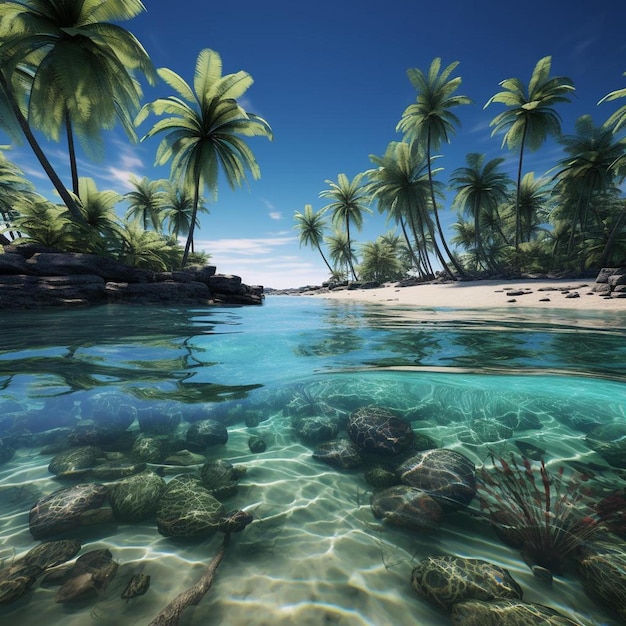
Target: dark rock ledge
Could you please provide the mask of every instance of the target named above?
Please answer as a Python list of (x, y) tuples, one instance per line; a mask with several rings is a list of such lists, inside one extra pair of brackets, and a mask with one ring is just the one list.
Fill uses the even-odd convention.
[(156, 304), (174, 305), (179, 304), (213, 305), (217, 304), (258, 305), (264, 301), (263, 287), (245, 285), (238, 276), (216, 274), (215, 266), (193, 266), (184, 270), (169, 272), (158, 272), (130, 267), (110, 259), (91, 254), (75, 253), (64, 253), (29, 244), (15, 245), (4, 246), (4, 254), (0, 254), (0, 309), (38, 308), (50, 306), (88, 305), (110, 303)]

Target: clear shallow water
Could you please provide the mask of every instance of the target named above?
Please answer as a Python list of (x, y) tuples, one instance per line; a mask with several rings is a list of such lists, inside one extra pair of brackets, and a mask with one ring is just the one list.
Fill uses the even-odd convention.
[[(534, 577), (516, 550), (503, 544), (485, 523), (460, 512), (447, 517), (434, 537), (381, 524), (373, 515), (369, 503), (372, 490), (360, 471), (338, 471), (310, 457), (315, 445), (299, 438), (293, 430), (288, 406), (302, 396), (326, 403), (344, 415), (369, 403), (388, 408), (410, 419), (414, 430), (483, 464), (491, 454), (518, 453), (517, 441), (543, 448), (549, 466), (592, 464), (604, 491), (624, 487), (624, 475), (587, 446), (585, 435), (596, 424), (626, 424), (626, 314), (605, 314), (517, 311), (467, 311), (399, 308), (290, 297), (269, 297), (263, 307), (174, 309), (122, 307), (31, 312), (2, 312), (0, 338), (0, 437), (7, 437), (3, 415), (19, 409), (35, 411), (37, 432), (81, 418), (81, 409), (96, 393), (119, 391), (138, 409), (156, 405), (180, 408), (189, 421), (199, 406), (228, 424), (228, 443), (206, 449), (207, 459), (223, 458), (248, 468), (237, 494), (226, 501), (227, 509), (246, 508), (256, 520), (231, 542), (212, 589), (199, 605), (186, 611), (183, 624), (449, 624), (449, 618), (415, 594), (409, 583), (412, 568), (425, 556), (447, 554), (486, 559), (507, 567), (524, 590), (524, 599), (549, 605), (584, 624), (618, 624), (615, 618), (586, 597), (575, 575), (558, 576), (550, 589)], [(169, 600), (196, 581), (220, 544), (221, 535), (184, 541), (161, 536), (151, 521), (134, 524), (108, 524), (80, 530), (83, 551), (108, 547), (121, 567), (105, 591), (78, 605), (54, 604), (55, 589), (36, 585), (19, 602), (0, 608), (0, 620), (19, 619), (20, 624), (37, 624), (45, 613), (47, 624), (148, 624)], [(35, 545), (28, 529), (28, 512), (37, 499), (73, 482), (52, 477), (47, 468), (53, 454), (39, 454), (42, 446), (22, 437), (13, 458), (0, 466), (0, 557), (5, 565)], [(139, 570), (152, 575), (149, 593), (127, 602), (118, 597), (127, 579)], [(489, 427), (512, 415), (542, 426), (505, 432)], [(267, 451), (253, 455), (247, 446), (250, 435), (263, 437)], [(186, 418), (178, 428), (181, 435), (190, 424)], [(252, 414), (261, 420), (257, 425), (246, 419)], [(167, 469), (167, 480), (179, 470)]]

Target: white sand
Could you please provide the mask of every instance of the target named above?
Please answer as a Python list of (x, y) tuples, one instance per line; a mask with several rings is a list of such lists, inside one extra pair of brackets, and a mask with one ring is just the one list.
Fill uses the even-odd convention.
[[(556, 280), (544, 280), (528, 279), (507, 281), (495, 280), (453, 282), (447, 283), (428, 283), (407, 287), (398, 287), (393, 284), (387, 284), (383, 287), (371, 289), (337, 290), (315, 295), (329, 299), (424, 307), (447, 307), (468, 309), (479, 308), (523, 308), (527, 307), (551, 309), (573, 309), (593, 311), (626, 311), (626, 298), (606, 297), (591, 291), (595, 284), (594, 279)], [(511, 295), (511, 292), (526, 292), (521, 295)], [(566, 297), (573, 293), (578, 293), (579, 297)]]

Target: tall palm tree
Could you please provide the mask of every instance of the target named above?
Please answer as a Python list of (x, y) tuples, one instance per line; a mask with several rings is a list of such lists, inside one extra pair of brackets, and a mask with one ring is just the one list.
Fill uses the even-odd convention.
[[(449, 143), (456, 126), (460, 125), (460, 120), (450, 109), (458, 106), (472, 103), (468, 96), (454, 95), (461, 83), (461, 77), (450, 78), (459, 62), (453, 62), (441, 71), (441, 58), (434, 58), (427, 74), (416, 68), (406, 71), (409, 79), (417, 92), (416, 103), (408, 105), (395, 129), (404, 133), (404, 138), (410, 141), (418, 141), (424, 148), (427, 161), (432, 204), (439, 237), (448, 257), (459, 274), (464, 277), (465, 273), (450, 251), (441, 224), (435, 194), (431, 162), (432, 152), (438, 150), (442, 142)], [(435, 251), (443, 268), (450, 276), (454, 277), (436, 243)]]
[(515, 209), (516, 218), (515, 247), (519, 247), (521, 232), (520, 197), (524, 151), (527, 146), (531, 150), (537, 150), (549, 136), (559, 137), (561, 132), (560, 117), (553, 107), (557, 104), (571, 101), (569, 96), (574, 89), (573, 80), (564, 76), (550, 77), (551, 63), (551, 56), (546, 56), (537, 62), (527, 86), (518, 78), (510, 78), (499, 83), (503, 90), (490, 98), (484, 108), (495, 102), (503, 104), (509, 108), (495, 117), (490, 124), (494, 129), (492, 134), (504, 133), (502, 145), (512, 149), (519, 149), (519, 155)]
[[(420, 276), (433, 275), (433, 269), (427, 254), (434, 237), (434, 224), (430, 216), (431, 205), (428, 169), (424, 153), (416, 145), (412, 146), (405, 142), (391, 142), (382, 157), (370, 154), (370, 160), (378, 167), (365, 173), (369, 179), (368, 191), (377, 203), (379, 212), (387, 212), (389, 217), (400, 225), (408, 248), (413, 256), (414, 263)], [(413, 249), (406, 230), (408, 222), (417, 248), (417, 254)], [(440, 190), (441, 183), (434, 181), (436, 192)]]
[(331, 260), (336, 269), (332, 273), (335, 277), (339, 274), (344, 278), (349, 276), (350, 271), (357, 260), (346, 232), (342, 230), (334, 229), (333, 234), (325, 238)]
[(218, 173), (221, 167), (230, 187), (240, 186), (245, 180), (248, 170), (256, 180), (260, 177), (260, 169), (252, 152), (245, 141), (240, 137), (262, 136), (272, 139), (272, 132), (268, 123), (262, 118), (246, 111), (237, 101), (253, 83), (252, 77), (244, 70), (233, 74), (222, 75), (222, 63), (220, 55), (213, 50), (205, 49), (199, 53), (196, 63), (193, 89), (176, 73), (166, 68), (158, 69), (159, 76), (180, 95), (158, 99), (143, 106), (135, 123), (140, 124), (151, 113), (169, 116), (156, 122), (143, 139), (165, 132), (157, 150), (156, 165), (162, 165), (171, 160), (171, 179), (182, 189), (191, 193), (193, 197), (193, 211), (182, 262), (186, 263), (193, 238), (201, 192), (205, 185), (214, 197), (218, 188)]
[(124, 198), (128, 201), (128, 208), (126, 214), (126, 219), (138, 219), (146, 231), (151, 225), (154, 231), (160, 231), (164, 216), (163, 214), (167, 196), (165, 189), (167, 181), (161, 180), (151, 180), (146, 177), (139, 179), (132, 177), (130, 182), (134, 189), (124, 194)]
[[(352, 223), (360, 231), (363, 223), (363, 214), (372, 212), (366, 205), (369, 199), (365, 186), (362, 184), (365, 173), (358, 174), (350, 181), (345, 174), (340, 173), (336, 182), (328, 179), (324, 182), (331, 187), (319, 193), (320, 197), (327, 198), (332, 201), (321, 209), (321, 213), (330, 212), (332, 221), (335, 226), (345, 227), (348, 247), (351, 247), (351, 240), (350, 227)], [(357, 277), (352, 260), (352, 254), (348, 254), (346, 258), (354, 280), (356, 281)]]
[(30, 76), (28, 92), (28, 123), (41, 130), (51, 139), (58, 141), (64, 128), (67, 136), (73, 192), (80, 195), (75, 150), (75, 136), (88, 155), (98, 157), (102, 151), (101, 128), (110, 129), (119, 120), (129, 137), (136, 139), (133, 120), (141, 105), (142, 90), (134, 77), (134, 70), (140, 70), (152, 82), (155, 76), (149, 56), (136, 38), (131, 33), (111, 21), (127, 21), (146, 9), (140, 0), (8, 0), (0, 5), (0, 54), (7, 69), (6, 86), (11, 89), (14, 71), (18, 69)]
[[(9, 136), (18, 143), (20, 138), (19, 132), (23, 134), (37, 159), (70, 213), (74, 221), (80, 222), (84, 219), (74, 197), (68, 190), (45, 154), (39, 142), (33, 132), (26, 117), (26, 106), (24, 102), (24, 78), (26, 74), (18, 69), (13, 72), (13, 80), (7, 77), (6, 62), (2, 54), (2, 49), (0, 45), (0, 127), (7, 132)], [(0, 3), (0, 12), (4, 6)]]
[(299, 231), (299, 238), (300, 246), (305, 245), (316, 248), (319, 252), (331, 275), (333, 270), (325, 256), (321, 247), (321, 244), (324, 238), (324, 233), (326, 225), (322, 212), (314, 213), (311, 203), (304, 206), (304, 213), (295, 212), (294, 218), (296, 222), (295, 226)]
[(522, 177), (519, 192), (516, 196), (517, 210), (521, 227), (522, 239), (527, 242), (535, 240), (539, 234), (545, 231), (543, 225), (547, 223), (550, 210), (551, 189), (549, 180), (543, 177), (535, 178), (534, 172), (529, 172)]
[(475, 240), (474, 245), (478, 265), (489, 266), (489, 260), (486, 256), (482, 243), (484, 233), (481, 232), (483, 223), (483, 216), (490, 216), (498, 213), (498, 206), (507, 199), (511, 180), (507, 174), (498, 170), (505, 158), (498, 158), (492, 159), (485, 163), (485, 154), (471, 153), (466, 156), (467, 166), (455, 169), (451, 174), (451, 187), (457, 191), (453, 204), (458, 208), (473, 218)]

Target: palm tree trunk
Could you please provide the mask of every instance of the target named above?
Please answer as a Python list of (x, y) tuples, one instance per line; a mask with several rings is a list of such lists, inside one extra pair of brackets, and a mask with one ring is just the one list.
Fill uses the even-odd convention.
[(200, 177), (198, 173), (195, 183), (193, 203), (193, 207), (190, 226), (185, 247), (181, 264), (184, 267), (187, 262), (190, 249), (192, 246), (198, 208), (200, 192)]
[(328, 262), (318, 242), (317, 244), (317, 248), (328, 269), (330, 274), (334, 273), (332, 268)]
[(43, 152), (19, 106), (15, 100), (11, 89), (7, 80), (2, 71), (0, 71), (0, 86), (5, 92), (22, 131), (33, 152), (61, 198), (75, 221), (84, 224), (86, 222), (76, 203), (64, 185), (49, 161)]
[(521, 187), (522, 169), (526, 135), (527, 133), (527, 119), (524, 122), (524, 128), (521, 141), (520, 150), (520, 157), (518, 167), (517, 179), (516, 198), (515, 208), (516, 218), (515, 243), (515, 247), (516, 253), (519, 249), (519, 247), (521, 232), (521, 223), (520, 200)]
[(400, 222), (401, 228), (407, 247), (407, 248), (420, 277), (424, 275), (420, 261), (415, 253), (411, 244), (410, 239), (406, 230), (406, 226), (404, 221), (402, 217), (400, 217)]
[[(466, 274), (453, 256), (447, 245), (440, 221), (435, 197), (434, 186), (431, 163), (431, 133), (429, 127), (427, 141), (427, 157), (428, 175), (431, 200), (434, 212), (436, 224), (442, 243), (450, 260), (462, 278), (466, 278)], [(441, 263), (443, 268), (454, 281), (456, 279), (443, 257), (434, 237), (434, 233), (432, 233), (434, 249)]]
[(70, 115), (68, 110), (66, 108), (65, 115), (65, 121), (67, 138), (68, 150), (72, 183), (72, 188), (75, 195), (79, 198), (79, 182), (77, 166), (75, 146)]
[(349, 267), (351, 271), (354, 281), (357, 282), (357, 278), (352, 261), (352, 252), (350, 234), (350, 228), (349, 217), (346, 216), (346, 230), (348, 246), (348, 254), (349, 252), (348, 261)]

